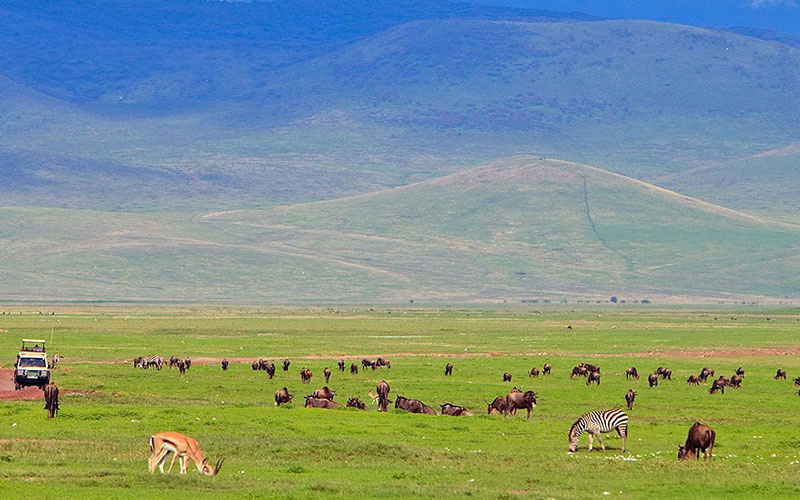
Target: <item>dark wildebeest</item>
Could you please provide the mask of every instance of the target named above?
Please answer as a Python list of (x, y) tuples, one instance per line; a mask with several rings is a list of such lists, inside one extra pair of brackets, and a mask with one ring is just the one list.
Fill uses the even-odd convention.
[(586, 363), (581, 363), (577, 366), (579, 366), (583, 367), (587, 369), (589, 373), (593, 372), (597, 372), (600, 373), (600, 369), (599, 366)]
[(175, 356), (171, 356), (169, 362), (169, 367), (170, 369), (176, 366), (179, 360), (179, 358)]
[(358, 374), (358, 366), (356, 363), (352, 363), (350, 369), (350, 374)]
[(381, 357), (376, 358), (378, 359), (373, 364), (373, 370), (377, 367), (385, 367), (390, 368), (391, 366), (389, 362)]
[(331, 370), (327, 367), (325, 367), (323, 371), (323, 373), (325, 380), (326, 384), (328, 383), (331, 375)]
[(455, 405), (448, 403), (444, 403), (446, 404), (441, 405), (441, 414), (451, 416), (473, 416), (473, 414), (464, 408), (460, 406)]
[(634, 367), (629, 367), (631, 368), (626, 369), (626, 379), (633, 378), (634, 380), (638, 380), (639, 378), (638, 372), (636, 368)]
[(717, 379), (725, 386), (729, 386), (730, 384), (730, 380), (726, 377), (723, 375), (722, 375)]
[(745, 371), (742, 366), (738, 367), (736, 371), (736, 375), (740, 375), (738, 376), (743, 377), (745, 376)]
[(600, 382), (600, 373), (598, 372), (591, 372), (588, 377), (586, 381), (586, 385), (589, 386), (594, 382), (595, 384), (599, 386)]
[(345, 371), (345, 361), (342, 359), (341, 358), (337, 364), (339, 368), (340, 371), (343, 372)]
[(333, 401), (335, 394), (335, 392), (331, 390), (326, 386), (321, 389), (314, 390), (311, 396), (312, 397), (320, 399), (327, 399)]
[(551, 366), (549, 363), (545, 363), (543, 366), (543, 376), (546, 375), (550, 375), (551, 371)]
[(184, 360), (180, 360), (176, 363), (181, 375), (184, 375), (186, 371), (186, 364)]
[(253, 361), (251, 367), (252, 365), (252, 370), (256, 371), (260, 369), (260, 366), (258, 361)]
[(800, 386), (800, 377), (793, 379), (794, 385), (796, 386)]
[(700, 452), (704, 453), (704, 462), (713, 456), (713, 448), (715, 440), (715, 432), (709, 427), (696, 421), (689, 431), (687, 439), (684, 446), (679, 446), (678, 458), (681, 460), (687, 459), (693, 454), (698, 461)]
[(729, 386), (732, 387), (736, 388), (740, 388), (741, 386), (742, 380), (743, 380), (741, 376), (737, 375), (733, 375), (730, 380)]
[(258, 370), (267, 370), (268, 360), (264, 359), (259, 359), (258, 362)]
[(285, 387), (275, 392), (275, 402), (276, 406), (280, 406), (282, 404), (287, 403), (292, 401), (293, 395), (289, 394), (288, 389)]
[(578, 376), (587, 376), (589, 372), (588, 373), (588, 369), (584, 366), (580, 366), (580, 365), (574, 367), (570, 376), (571, 380), (572, 379)]
[(710, 394), (715, 394), (717, 390), (721, 391), (722, 394), (724, 394), (724, 390), (725, 384), (723, 380), (717, 379), (718, 380), (714, 380), (712, 386), (710, 390)]
[(512, 376), (512, 375), (507, 372), (506, 371), (503, 375), (503, 382), (511, 382)]
[(322, 399), (316, 398), (312, 396), (305, 396), (305, 408), (316, 408), (331, 409), (336, 408), (341, 406), (341, 404), (336, 402), (331, 401), (327, 399)]
[(54, 418), (59, 409), (58, 395), (59, 391), (57, 387), (54, 383), (48, 383), (44, 388), (45, 405), (44, 409), (48, 410), (48, 418)]
[(288, 358), (283, 361), (283, 371), (288, 371), (291, 363), (289, 359)]
[(221, 362), (221, 366), (223, 371), (227, 371), (229, 363), (227, 359), (223, 359)]
[(700, 382), (705, 382), (709, 377), (713, 377), (716, 371), (712, 369), (707, 367), (702, 368), (702, 369), (698, 378)]
[(691, 384), (698, 385), (700, 384), (700, 382), (699, 378), (694, 375), (690, 375), (687, 380), (687, 384)]
[(184, 359), (185, 365), (186, 370), (189, 370), (192, 362), (190, 358), (186, 358)]
[(630, 390), (626, 393), (625, 398), (627, 405), (628, 409), (631, 410), (635, 399), (635, 393), (632, 389), (628, 389)]
[(658, 376), (656, 373), (652, 373), (648, 376), (648, 380), (649, 386), (650, 388), (655, 387), (657, 387), (658, 383)]
[(366, 407), (365, 403), (361, 402), (359, 398), (355, 397), (356, 398), (349, 398), (346, 405), (348, 407), (352, 407), (357, 408), (361, 410), (365, 410), (367, 408)]
[(383, 412), (387, 412), (387, 407), (390, 402), (388, 397), (390, 390), (389, 384), (385, 381), (381, 381), (376, 388), (379, 400), (379, 411)]
[(313, 375), (311, 371), (305, 367), (303, 367), (300, 372), (301, 378), (302, 383), (306, 384), (310, 384)]
[(780, 369), (778, 369), (774, 378), (777, 380), (782, 378), (782, 379), (786, 380), (787, 376), (787, 374), (786, 370)]
[(365, 368), (371, 367), (375, 364), (371, 361), (365, 358), (362, 358), (361, 362), (362, 368), (367, 369)]
[(453, 366), (452, 364), (448, 362), (446, 365), (445, 371), (445, 375), (448, 376), (452, 376)]
[(416, 399), (410, 399), (397, 395), (395, 403), (395, 408), (401, 409), (410, 413), (421, 414), (426, 414), (437, 415), (436, 411), (431, 407)]
[(529, 375), (529, 377), (538, 378), (540, 371), (535, 366), (530, 370)]
[(504, 412), (504, 416), (507, 416), (510, 412), (516, 414), (516, 410), (523, 408), (527, 409), (527, 414), (526, 421), (529, 420), (531, 412), (536, 405), (536, 395), (534, 391), (527, 391), (525, 392), (511, 392), (506, 397), (506, 408)]
[(265, 365), (264, 369), (266, 372), (269, 379), (272, 379), (275, 375), (276, 368), (274, 364), (275, 363), (270, 362)]
[(671, 380), (671, 376), (672, 372), (670, 368), (662, 368), (660, 373), (656, 372), (660, 375), (662, 379), (667, 380)]
[(497, 414), (503, 414), (507, 408), (506, 397), (497, 397), (493, 402), (488, 404), (487, 413), (488, 415)]
[(144, 358), (140, 356), (141, 357), (138, 357), (134, 358), (133, 363), (134, 368), (143, 368), (145, 363), (144, 362)]

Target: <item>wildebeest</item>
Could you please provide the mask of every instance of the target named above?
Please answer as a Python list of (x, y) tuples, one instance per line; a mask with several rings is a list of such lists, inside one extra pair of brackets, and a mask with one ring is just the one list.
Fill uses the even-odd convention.
[(441, 414), (451, 416), (473, 416), (473, 414), (464, 408), (460, 406), (455, 405), (448, 403), (444, 403), (446, 404), (441, 405)]
[(587, 369), (589, 373), (593, 372), (597, 372), (600, 373), (600, 367), (596, 365), (585, 363), (581, 363), (577, 366), (582, 367), (583, 367)]
[(542, 374), (545, 375), (550, 375), (551, 371), (551, 366), (549, 363), (545, 363), (543, 366)]
[(191, 366), (192, 360), (191, 362), (191, 358), (186, 358), (184, 359), (185, 365), (186, 370), (189, 370)]
[(452, 364), (448, 362), (446, 365), (445, 370), (445, 375), (448, 376), (452, 376), (453, 366)]
[(379, 401), (379, 411), (383, 412), (387, 411), (387, 407), (390, 402), (388, 397), (390, 390), (389, 384), (385, 381), (381, 381), (376, 387), (376, 391), (378, 395)]
[(730, 380), (726, 377), (723, 375), (722, 375), (717, 379), (725, 386), (729, 386), (730, 384)]
[(325, 367), (323, 371), (323, 373), (325, 380), (326, 384), (328, 383), (331, 375), (331, 370), (327, 367)]
[(532, 367), (529, 373), (529, 377), (538, 378), (540, 371), (535, 367), (536, 366)]
[(745, 371), (742, 366), (738, 367), (736, 371), (736, 375), (743, 377), (745, 376)]
[(639, 378), (638, 372), (636, 368), (632, 366), (632, 367), (626, 369), (626, 379), (633, 378), (634, 380), (638, 380)]
[(713, 377), (716, 371), (712, 369), (707, 367), (702, 368), (702, 369), (698, 378), (700, 382), (705, 382), (709, 377)]
[(658, 376), (656, 373), (652, 373), (648, 376), (648, 380), (649, 386), (650, 388), (655, 387), (657, 387), (658, 383)]
[(276, 406), (280, 406), (282, 404), (287, 403), (292, 401), (293, 395), (289, 394), (288, 389), (285, 387), (275, 392), (275, 402)]
[(341, 406), (341, 404), (336, 402), (331, 401), (327, 399), (322, 399), (311, 396), (305, 396), (305, 408), (314, 408), (331, 409), (336, 408)]
[(264, 369), (266, 372), (269, 379), (271, 379), (274, 377), (276, 369), (274, 363), (270, 362), (271, 363), (266, 363)]
[(397, 395), (395, 403), (395, 408), (401, 409), (410, 413), (437, 415), (436, 411), (431, 407), (416, 399), (410, 399)]
[(507, 372), (506, 371), (503, 375), (503, 382), (511, 382), (512, 376), (512, 375)]
[(601, 384), (600, 383), (600, 373), (598, 372), (591, 372), (587, 378), (586, 383), (587, 386), (590, 386), (593, 381), (597, 385)]
[(179, 360), (180, 359), (176, 356), (171, 356), (169, 360), (169, 367), (170, 369), (176, 366)]
[(229, 363), (227, 359), (223, 359), (221, 362), (221, 366), (223, 371), (227, 371)]
[(724, 393), (725, 382), (722, 380), (718, 379), (713, 381), (712, 387), (710, 389), (710, 394), (714, 394), (719, 390), (723, 395)]
[(729, 385), (730, 387), (739, 388), (741, 387), (742, 380), (743, 380), (741, 376), (737, 375), (733, 375), (730, 380)]
[(365, 368), (371, 367), (373, 366), (373, 362), (368, 359), (364, 358), (362, 358), (361, 362), (362, 368), (367, 369)]
[(311, 371), (305, 367), (303, 367), (300, 372), (301, 378), (302, 383), (306, 384), (310, 384), (313, 375)]
[(358, 366), (356, 363), (352, 363), (350, 369), (350, 374), (358, 374)]
[(667, 380), (671, 380), (671, 376), (672, 372), (670, 368), (663, 367), (659, 367), (656, 372), (662, 379)]
[(506, 397), (496, 397), (493, 402), (488, 404), (487, 413), (488, 415), (497, 414), (503, 414), (507, 408)]
[(782, 379), (786, 380), (787, 376), (787, 374), (786, 370), (780, 369), (778, 369), (774, 378), (777, 380), (782, 378)]
[(588, 374), (588, 369), (584, 366), (579, 365), (574, 367), (570, 376), (571, 380), (572, 379), (578, 376), (587, 376)]
[(48, 418), (54, 418), (59, 410), (59, 406), (58, 397), (59, 391), (56, 385), (51, 382), (44, 387), (45, 409), (48, 410)]
[(376, 361), (372, 364), (372, 368), (374, 369), (380, 367), (385, 367), (390, 370), (391, 366), (390, 362), (386, 360), (381, 357), (378, 357)]
[(800, 377), (793, 379), (794, 385), (796, 386), (800, 386)]
[(145, 367), (144, 358), (140, 356), (141, 357), (138, 357), (134, 358), (133, 363), (134, 368), (143, 368)]
[(356, 398), (349, 398), (346, 405), (348, 407), (352, 407), (357, 408), (361, 410), (365, 410), (367, 408), (366, 407), (365, 403), (361, 402), (359, 398), (355, 397)]
[(631, 410), (635, 399), (635, 393), (632, 389), (628, 389), (630, 390), (626, 393), (625, 398), (627, 405), (628, 409)]
[(343, 372), (345, 371), (345, 361), (342, 359), (341, 358), (337, 364), (339, 368), (340, 371)]
[(700, 384), (700, 380), (694, 375), (690, 375), (687, 380), (687, 384), (691, 384), (698, 385)]
[(531, 412), (536, 405), (536, 395), (534, 391), (527, 391), (523, 392), (511, 392), (506, 397), (506, 408), (504, 411), (504, 416), (506, 416), (510, 413), (516, 414), (517, 409), (525, 408), (527, 412), (526, 422), (529, 420)]
[(288, 371), (291, 363), (289, 359), (287, 357), (283, 362), (283, 371)]
[(683, 460), (688, 459), (691, 455), (695, 456), (696, 460), (699, 459), (700, 452), (702, 451), (704, 455), (704, 462), (713, 456), (713, 448), (715, 440), (715, 432), (709, 427), (696, 421), (690, 429), (684, 446), (679, 446), (678, 459)]
[(178, 360), (177, 363), (176, 363), (181, 375), (184, 375), (186, 371), (186, 364), (184, 360)]
[(256, 371), (260, 369), (260, 366), (258, 361), (253, 361), (251, 366), (253, 371)]
[(321, 389), (314, 390), (311, 396), (315, 398), (322, 399), (327, 399), (333, 401), (335, 394), (335, 392), (331, 390), (326, 386)]

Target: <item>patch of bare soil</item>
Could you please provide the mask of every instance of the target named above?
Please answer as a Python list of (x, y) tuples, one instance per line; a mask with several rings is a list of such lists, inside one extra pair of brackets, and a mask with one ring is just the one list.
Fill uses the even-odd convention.
[[(0, 400), (5, 401), (44, 400), (43, 391), (37, 387), (27, 387), (18, 391), (14, 389), (13, 373), (13, 369), (6, 369), (0, 368)], [(73, 389), (60, 390), (61, 395), (77, 393), (80, 394), (96, 394), (96, 391), (89, 390), (89, 391)]]

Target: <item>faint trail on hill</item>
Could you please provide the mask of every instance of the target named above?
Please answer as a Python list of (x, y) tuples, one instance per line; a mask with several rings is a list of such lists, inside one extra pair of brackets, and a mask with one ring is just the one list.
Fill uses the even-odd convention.
[(588, 198), (587, 180), (585, 175), (581, 175), (583, 182), (583, 189), (585, 213), (591, 229), (602, 245), (612, 252), (620, 256), (626, 263), (627, 271), (634, 272), (634, 266), (632, 260), (625, 255), (609, 246), (607, 243), (599, 233), (591, 216)]

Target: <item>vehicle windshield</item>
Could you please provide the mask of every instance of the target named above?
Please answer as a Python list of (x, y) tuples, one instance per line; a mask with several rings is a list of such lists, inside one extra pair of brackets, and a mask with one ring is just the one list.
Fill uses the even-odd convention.
[(19, 367), (46, 367), (46, 361), (42, 358), (28, 358), (22, 357), (19, 362)]

